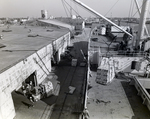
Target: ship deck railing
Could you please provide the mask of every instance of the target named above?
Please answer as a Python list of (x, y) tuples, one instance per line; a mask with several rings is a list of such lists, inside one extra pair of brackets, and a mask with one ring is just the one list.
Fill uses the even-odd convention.
[(145, 57), (149, 56), (149, 54), (145, 52), (133, 53), (125, 53), (111, 52), (101, 52), (100, 55), (104, 57)]

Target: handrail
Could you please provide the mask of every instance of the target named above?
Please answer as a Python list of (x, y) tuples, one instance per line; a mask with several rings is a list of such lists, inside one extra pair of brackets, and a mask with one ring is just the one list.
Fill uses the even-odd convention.
[[(117, 57), (143, 57), (143, 58), (147, 56), (147, 53), (143, 51), (144, 52), (134, 53), (136, 52), (131, 53), (123, 52), (125, 53), (111, 52), (101, 52), (101, 56), (103, 56), (108, 57), (106, 56), (110, 57), (108, 56)], [(88, 52), (95, 52), (95, 50), (91, 50)]]

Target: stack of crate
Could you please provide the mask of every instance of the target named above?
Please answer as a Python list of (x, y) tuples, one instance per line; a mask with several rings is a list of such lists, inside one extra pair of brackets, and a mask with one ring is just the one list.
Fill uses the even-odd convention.
[(100, 84), (107, 84), (107, 80), (108, 70), (102, 69), (99, 68), (97, 71), (97, 73), (96, 82)]
[(72, 59), (71, 65), (73, 66), (77, 66), (77, 59)]
[(105, 85), (109, 83), (114, 79), (115, 75), (115, 69), (113, 64), (113, 60), (111, 58), (111, 60), (108, 58), (103, 58), (101, 64), (99, 68), (98, 66), (97, 73), (96, 82), (100, 84), (101, 84)]

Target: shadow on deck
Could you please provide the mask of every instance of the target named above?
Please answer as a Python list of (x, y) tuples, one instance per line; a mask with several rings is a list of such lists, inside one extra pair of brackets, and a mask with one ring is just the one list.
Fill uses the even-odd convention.
[(147, 107), (145, 106), (147, 105), (143, 105), (142, 102), (143, 102), (141, 97), (136, 94), (138, 93), (136, 89), (133, 85), (129, 85), (129, 82), (121, 81), (121, 83), (125, 92), (127, 97), (132, 109), (135, 116), (132, 117), (132, 119), (150, 119), (150, 113)]

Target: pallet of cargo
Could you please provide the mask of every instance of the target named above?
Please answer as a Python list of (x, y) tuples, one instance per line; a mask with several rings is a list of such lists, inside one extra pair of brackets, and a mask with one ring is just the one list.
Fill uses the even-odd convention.
[(113, 64), (113, 59), (112, 58), (110, 59), (105, 57), (105, 58), (102, 59), (101, 64), (98, 68), (97, 70), (97, 74), (96, 81), (97, 83), (105, 85), (109, 83), (114, 79), (115, 75), (115, 68)]

